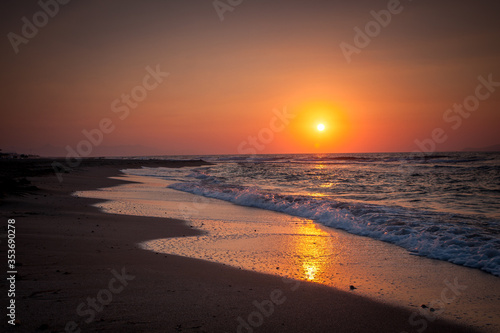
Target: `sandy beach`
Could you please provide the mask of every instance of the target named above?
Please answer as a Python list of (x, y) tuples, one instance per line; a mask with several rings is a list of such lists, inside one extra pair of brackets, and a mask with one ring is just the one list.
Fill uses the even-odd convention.
[(3, 109), (0, 124), (0, 306), (3, 310), (0, 332), (58, 333), (73, 332), (224, 332), (248, 333), (267, 332), (391, 332), (400, 333), (463, 332), (500, 333), (500, 43), (500, 1), (481, 1), (472, 6), (470, 1), (303, 1), (295, 0), (131, 1), (89, 1), (39, 0), (0, 2), (1, 26), (4, 38), (0, 64)]
[[(102, 162), (97, 165), (85, 165), (65, 175), (61, 184), (54, 175), (28, 178), (37, 189), (27, 193), (8, 196), (1, 201), (4, 234), (8, 219), (15, 219), (16, 231), (16, 257), (18, 274), (16, 278), (16, 327), (11, 327), (4, 318), (2, 325), (7, 331), (26, 332), (234, 332), (415, 332), (471, 332), (475, 330), (440, 320), (428, 321), (415, 315), (410, 310), (391, 306), (361, 297), (347, 290), (339, 290), (312, 283), (284, 280), (280, 277), (239, 270), (227, 266), (189, 258), (155, 253), (139, 249), (137, 244), (152, 239), (194, 235), (199, 232), (179, 220), (106, 214), (91, 206), (98, 200), (73, 197), (72, 192), (116, 185), (124, 182), (107, 178), (119, 175), (121, 169), (135, 165), (138, 161)], [(8, 285), (3, 280), (1, 293), (6, 294)], [(2, 240), (2, 257), (5, 258), (6, 246)], [(156, 160), (150, 165), (159, 165)], [(170, 162), (161, 162), (165, 167)]]

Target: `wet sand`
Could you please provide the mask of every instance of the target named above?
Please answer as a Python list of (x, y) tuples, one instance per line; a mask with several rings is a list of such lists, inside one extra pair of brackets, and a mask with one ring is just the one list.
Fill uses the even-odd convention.
[[(172, 182), (159, 178), (128, 175), (120, 178), (135, 182), (101, 190), (79, 192), (78, 195), (110, 200), (96, 205), (107, 212), (119, 214), (160, 217), (168, 216), (188, 220), (188, 224), (204, 232), (197, 236), (153, 240), (143, 243), (143, 247), (152, 251), (223, 263), (238, 268), (323, 284), (342, 290), (349, 290), (350, 285), (355, 286), (354, 293), (384, 302), (413, 309), (429, 320), (444, 318), (481, 328), (490, 332), (498, 332), (500, 328), (500, 287), (499, 278), (483, 271), (428, 258), (411, 255), (407, 250), (391, 244), (326, 227), (309, 220), (262, 209), (239, 206), (225, 201), (203, 197), (166, 188)], [(421, 309), (423, 303), (428, 309)]]
[[(64, 180), (61, 184), (54, 175), (27, 178), (39, 189), (15, 195), (9, 195), (1, 201), (2, 232), (5, 236), (7, 219), (16, 219), (16, 256), (18, 275), (16, 281), (16, 318), (18, 325), (12, 328), (5, 317), (1, 324), (2, 330), (18, 332), (110, 332), (372, 332), (415, 332), (425, 327), (425, 332), (473, 332), (469, 328), (438, 319), (432, 322), (412, 314), (412, 310), (385, 304), (345, 291), (305, 281), (285, 280), (280, 277), (247, 271), (201, 260), (156, 253), (140, 249), (137, 244), (154, 239), (198, 235), (200, 231), (177, 219), (107, 214), (92, 206), (99, 200), (71, 196), (73, 192), (124, 184), (121, 180), (107, 178), (119, 175), (119, 169), (137, 166), (137, 161), (127, 166), (127, 160), (110, 165), (103, 162), (98, 165), (83, 166), (64, 175)], [(2, 237), (1, 257), (5, 258), (6, 246)], [(4, 279), (1, 284), (2, 294), (6, 294), (7, 284)], [(2, 309), (6, 308), (7, 298), (2, 297)]]

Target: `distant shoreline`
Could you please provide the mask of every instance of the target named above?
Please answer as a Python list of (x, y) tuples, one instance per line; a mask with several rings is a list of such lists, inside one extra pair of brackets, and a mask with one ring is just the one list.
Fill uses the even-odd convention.
[[(437, 154), (473, 152), (486, 153), (496, 153), (500, 152), (500, 144), (481, 147), (467, 147), (460, 150), (439, 151), (427, 152), (421, 151), (417, 152), (409, 151), (401, 151), (387, 152), (383, 151), (375, 152), (347, 152), (339, 153), (335, 152), (325, 153), (317, 153), (313, 152), (303, 153), (284, 153), (284, 155), (319, 154), (317, 155), (332, 154), (346, 155), (355, 154), (423, 154), (432, 155)], [(226, 156), (239, 155), (246, 156), (243, 154), (231, 154), (227, 153), (215, 154), (199, 154), (177, 155), (168, 154), (130, 155), (119, 156), (115, 155), (99, 155), (81, 158), (83, 160), (122, 160), (128, 160), (132, 161), (138, 159), (155, 161), (161, 156), (162, 160), (172, 157), (171, 161), (175, 161), (176, 157), (183, 156), (188, 157), (211, 156)], [(4, 159), (47, 160), (63, 163), (66, 159), (66, 157), (58, 155), (44, 154), (20, 153), (12, 152), (2, 152), (0, 149), (0, 161)], [(276, 155), (281, 153), (264, 153), (256, 155)]]

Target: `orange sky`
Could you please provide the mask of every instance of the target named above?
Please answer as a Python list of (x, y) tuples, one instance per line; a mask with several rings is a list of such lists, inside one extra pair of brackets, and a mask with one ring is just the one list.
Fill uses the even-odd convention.
[[(222, 14), (222, 22), (212, 1), (74, 1), (64, 5), (38, 29), (38, 34), (17, 46), (17, 53), (9, 38), (9, 32), (21, 36), (25, 16), (30, 22), (42, 9), (38, 3), (24, 4), (11, 0), (0, 5), (3, 18), (0, 24), (5, 38), (0, 52), (2, 71), (2, 120), (0, 124), (0, 149), (23, 152), (65, 156), (68, 146), (75, 150), (86, 137), (82, 132), (98, 128), (102, 119), (109, 119), (114, 130), (102, 135), (90, 148), (90, 155), (207, 154), (238, 154), (255, 148), (259, 153), (370, 152), (411, 151), (419, 149), (415, 141), (429, 140), (437, 127), (444, 131), (446, 139), (436, 144), (435, 150), (460, 150), (467, 147), (481, 147), (500, 143), (500, 86), (480, 92), (490, 92), (466, 118), (455, 112), (442, 119), (448, 109), (475, 94), (479, 76), (500, 83), (500, 38), (499, 3), (492, 1), (467, 2), (463, 1), (403, 1), (393, 8), (389, 24), (379, 27), (368, 45), (351, 55), (349, 64), (340, 46), (342, 42), (355, 46), (355, 27), (362, 29), (374, 18), (371, 11), (388, 13), (388, 1), (358, 1), (354, 4), (337, 1), (245, 1)], [(121, 97), (135, 90), (136, 94), (146, 91), (146, 95), (122, 120), (123, 112), (113, 112), (112, 102), (119, 99), (117, 106), (124, 106)], [(147, 67), (170, 73), (159, 82), (150, 77), (147, 83), (156, 87), (145, 91), (143, 80), (149, 73)], [(284, 111), (291, 116), (280, 124), (275, 113)], [(321, 133), (314, 129), (319, 122), (325, 123), (327, 129)]]

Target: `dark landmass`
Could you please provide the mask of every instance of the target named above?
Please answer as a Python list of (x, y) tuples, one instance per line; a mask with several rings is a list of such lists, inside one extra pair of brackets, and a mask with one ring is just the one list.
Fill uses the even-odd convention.
[(486, 146), (488, 147), (472, 148), (467, 148), (463, 149), (463, 151), (468, 152), (500, 152), (500, 144), (496, 144), (498, 145)]
[[(155, 167), (169, 167), (173, 168), (185, 166), (193, 166), (211, 165), (211, 163), (199, 159), (195, 160), (169, 160), (147, 159), (124, 159), (102, 158), (88, 158), (82, 159), (78, 166), (72, 168), (68, 166), (68, 162), (64, 159), (34, 158), (21, 157), (23, 155), (18, 155), (19, 157), (13, 158), (0, 158), (0, 198), (4, 197), (9, 194), (15, 194), (20, 195), (38, 190), (36, 186), (32, 184), (26, 177), (35, 177), (52, 175), (56, 175), (57, 172), (61, 173), (61, 178), (64, 179), (64, 174), (72, 172), (80, 172), (91, 167), (99, 167), (112, 166), (118, 169), (128, 168)], [(54, 169), (54, 163), (59, 166)]]

